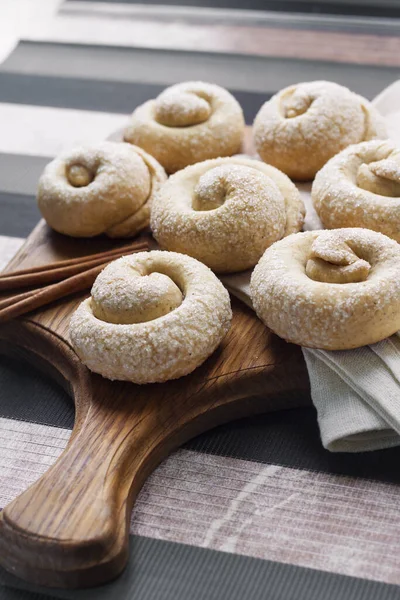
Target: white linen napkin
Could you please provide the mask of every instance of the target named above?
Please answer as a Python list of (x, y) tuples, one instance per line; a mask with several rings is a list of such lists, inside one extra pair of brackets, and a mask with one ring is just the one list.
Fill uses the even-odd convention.
[[(379, 343), (353, 350), (343, 351), (327, 351), (302, 348), (310, 379), (312, 400), (317, 410), (321, 439), (324, 447), (333, 452), (360, 452), (387, 448), (400, 444), (400, 342), (399, 333)], [(390, 137), (400, 145), (400, 81), (397, 81), (382, 92), (373, 103), (386, 118)], [(251, 307), (249, 288), (251, 270), (241, 273), (223, 276), (221, 280), (231, 292)], [(323, 228), (312, 206), (310, 197), (311, 183), (298, 185), (306, 207), (306, 217), (304, 230), (315, 230)]]

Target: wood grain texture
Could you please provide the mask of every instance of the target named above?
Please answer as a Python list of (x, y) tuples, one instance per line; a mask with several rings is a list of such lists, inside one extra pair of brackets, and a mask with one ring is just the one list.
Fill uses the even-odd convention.
[[(191, 437), (218, 424), (246, 415), (309, 404), (309, 382), (301, 351), (272, 335), (248, 308), (234, 300), (232, 328), (217, 351), (200, 367), (190, 375), (172, 382), (140, 386), (124, 382), (112, 382), (90, 372), (79, 360), (69, 343), (68, 328), (71, 315), (87, 291), (0, 326), (1, 349), (11, 352), (13, 347), (22, 356), (30, 355), (40, 368), (62, 379), (71, 392), (76, 406), (75, 426), (67, 448), (45, 475), (3, 510), (0, 516), (0, 564), (16, 575), (43, 585), (65, 587), (88, 587), (108, 581), (120, 573), (127, 560), (129, 519), (133, 503), (145, 479), (168, 453)], [(94, 240), (76, 240), (55, 234), (41, 221), (8, 268), (9, 272), (106, 249), (116, 243), (102, 238)]]

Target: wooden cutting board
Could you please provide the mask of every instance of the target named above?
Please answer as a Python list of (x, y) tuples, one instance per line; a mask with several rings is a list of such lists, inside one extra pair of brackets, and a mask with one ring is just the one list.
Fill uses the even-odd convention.
[[(0, 348), (5, 353), (27, 358), (66, 386), (74, 400), (76, 408), (75, 424), (68, 446), (54, 465), (34, 484), (5, 508), (0, 515), (0, 564), (14, 574), (37, 584), (70, 588), (93, 586), (116, 578), (127, 562), (129, 525), (132, 506), (145, 480), (155, 467), (174, 449), (193, 436), (224, 422), (252, 414), (310, 404), (308, 377), (300, 348), (286, 343), (267, 330), (250, 309), (233, 298), (233, 323), (230, 331), (217, 351), (200, 367), (188, 376), (172, 382), (140, 386), (124, 382), (112, 382), (90, 372), (80, 361), (69, 343), (68, 328), (71, 314), (88, 292), (61, 301), (0, 326)], [(105, 238), (90, 240), (71, 239), (51, 231), (44, 222), (40, 222), (6, 270), (11, 271), (106, 250), (117, 243)]]

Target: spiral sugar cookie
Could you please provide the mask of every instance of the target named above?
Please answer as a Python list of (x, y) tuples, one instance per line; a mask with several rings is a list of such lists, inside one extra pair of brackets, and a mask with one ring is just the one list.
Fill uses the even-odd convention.
[(368, 228), (383, 233), (400, 243), (400, 149), (391, 141), (376, 140), (351, 146), (330, 160), (316, 176), (312, 189), (312, 200), (316, 210), (324, 226), (329, 229), (347, 226)]
[(40, 211), (50, 227), (59, 232), (74, 237), (92, 237), (104, 233), (110, 237), (132, 237), (149, 224), (150, 206), (154, 195), (166, 179), (165, 171), (154, 158), (140, 148), (127, 144), (108, 142), (102, 142), (95, 145), (77, 148), (58, 157), (48, 164), (40, 178), (38, 192), (38, 203)]
[(383, 118), (366, 99), (335, 83), (323, 81), (316, 81), (290, 86), (280, 91), (262, 106), (254, 121), (253, 132), (255, 146), (259, 154), (264, 161), (275, 166), (292, 178), (300, 180), (312, 179), (328, 160), (348, 145), (376, 138), (388, 138)]
[(140, 384), (164, 381), (181, 377), (191, 372), (211, 355), (229, 329), (232, 315), (229, 294), (209, 268), (190, 257), (171, 252), (153, 251), (133, 254), (119, 259), (107, 266), (97, 278), (92, 288), (91, 297), (82, 303), (72, 317), (70, 325), (70, 338), (75, 351), (88, 368), (110, 379), (125, 380)]
[(276, 169), (259, 161), (238, 157), (209, 160), (189, 167), (171, 176), (153, 203), (151, 215), (151, 227), (154, 236), (163, 248), (188, 254), (203, 262), (217, 272), (231, 272), (243, 270), (254, 266), (266, 248), (278, 239), (301, 229), (305, 214), (303, 202), (297, 189), (287, 177)]
[(346, 228), (329, 231), (318, 231), (295, 234), (276, 243), (267, 250), (253, 271), (250, 287), (252, 301), (259, 318), (274, 332), (286, 340), (303, 346), (332, 350), (350, 349), (377, 342), (393, 334), (400, 329), (400, 245), (392, 239), (371, 230), (359, 228)]
[(168, 173), (172, 173), (189, 165), (215, 157), (232, 155), (240, 151), (245, 125), (242, 109), (233, 96), (226, 90), (216, 85), (202, 82), (186, 82), (169, 87), (154, 100), (151, 100), (140, 106), (133, 112), (130, 124), (125, 131), (123, 139), (141, 147), (154, 156), (164, 167)]

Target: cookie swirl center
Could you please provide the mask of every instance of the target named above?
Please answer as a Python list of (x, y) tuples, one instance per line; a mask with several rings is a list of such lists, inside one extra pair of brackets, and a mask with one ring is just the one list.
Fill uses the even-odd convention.
[(329, 232), (327, 231), (320, 234), (316, 240), (312, 243), (310, 255), (306, 263), (306, 273), (309, 278), (321, 282), (342, 284), (349, 283), (359, 283), (367, 280), (371, 267), (367, 261), (359, 257), (351, 247), (349, 242), (336, 232)]
[(167, 90), (158, 96), (155, 102), (155, 119), (162, 125), (169, 127), (186, 127), (196, 125), (205, 122), (211, 116), (211, 107), (209, 103), (205, 98), (194, 92), (172, 91)]
[(131, 324), (148, 322), (168, 314), (180, 306), (183, 300), (183, 295), (180, 289), (168, 275), (158, 272), (142, 273), (123, 261), (116, 269), (115, 262), (112, 270), (106, 268), (96, 280), (92, 290), (92, 310), (95, 317), (105, 322), (117, 324)]
[(314, 99), (309, 93), (304, 90), (300, 89), (296, 89), (293, 93), (288, 94), (287, 96), (283, 98), (283, 113), (285, 118), (289, 119), (297, 117), (302, 115), (306, 113), (309, 109)]
[(69, 183), (74, 187), (84, 187), (89, 185), (94, 179), (94, 175), (84, 164), (75, 163), (68, 166), (66, 172), (66, 176)]
[(228, 168), (225, 166), (220, 166), (209, 170), (201, 176), (194, 190), (192, 204), (192, 208), (197, 211), (207, 211), (216, 209), (224, 204), (228, 189), (229, 175), (232, 171), (232, 167)]
[(382, 160), (368, 163), (364, 163), (358, 168), (356, 182), (358, 187), (379, 195), (390, 197), (400, 197), (400, 163), (391, 158), (387, 158)]

